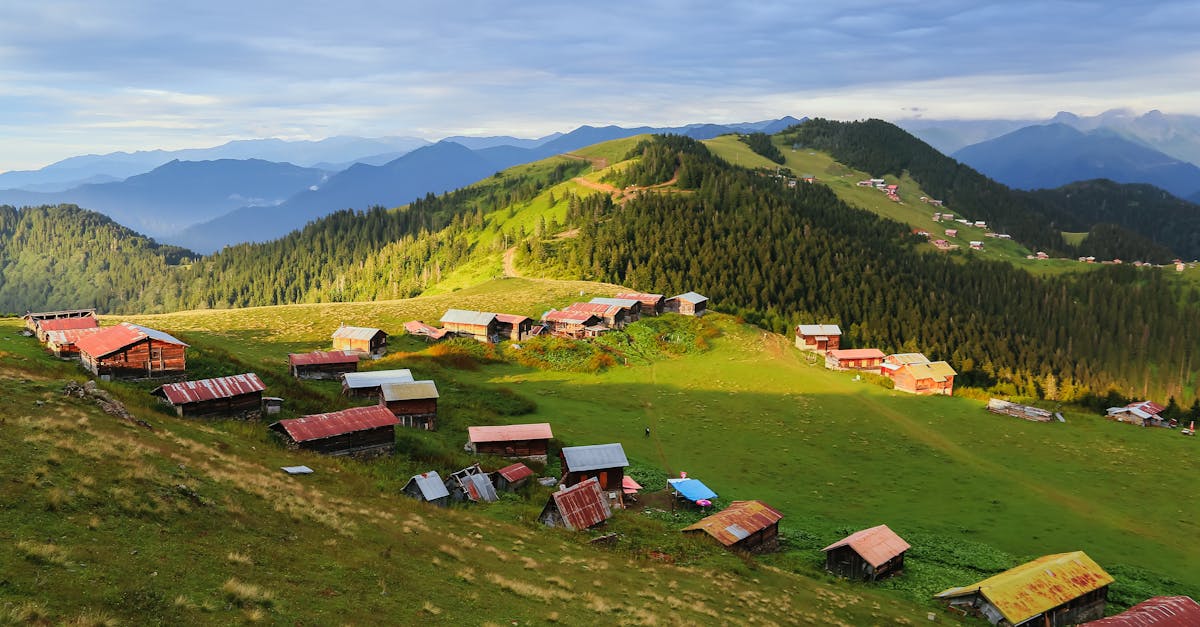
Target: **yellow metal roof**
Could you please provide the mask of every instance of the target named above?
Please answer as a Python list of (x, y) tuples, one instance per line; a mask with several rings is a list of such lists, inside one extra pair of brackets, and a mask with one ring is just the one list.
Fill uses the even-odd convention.
[(907, 367), (915, 379), (931, 379), (939, 383), (944, 381), (949, 377), (955, 376), (957, 373), (946, 361), (939, 361), (937, 362), (908, 364)]
[(951, 588), (936, 594), (936, 598), (953, 598), (979, 592), (1013, 624), (1018, 624), (1030, 618), (1068, 602), (1087, 593), (1113, 583), (1114, 579), (1082, 551), (1044, 556), (993, 576), (970, 586)]

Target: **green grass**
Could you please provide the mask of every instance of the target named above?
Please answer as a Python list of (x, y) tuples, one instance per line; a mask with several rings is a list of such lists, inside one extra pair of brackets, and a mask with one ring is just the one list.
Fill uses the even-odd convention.
[(1082, 243), (1089, 233), (1085, 232), (1063, 232), (1062, 234), (1064, 242), (1070, 245), (1077, 246)]

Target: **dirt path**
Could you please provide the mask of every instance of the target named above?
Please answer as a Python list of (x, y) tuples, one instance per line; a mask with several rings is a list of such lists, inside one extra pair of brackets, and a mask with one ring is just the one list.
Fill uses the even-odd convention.
[(572, 159), (587, 161), (597, 170), (603, 169), (609, 166), (607, 159), (596, 157), (587, 157), (571, 153), (563, 153), (561, 156)]
[(514, 246), (506, 250), (503, 256), (503, 271), (505, 277), (521, 277), (515, 266), (515, 259), (516, 247)]

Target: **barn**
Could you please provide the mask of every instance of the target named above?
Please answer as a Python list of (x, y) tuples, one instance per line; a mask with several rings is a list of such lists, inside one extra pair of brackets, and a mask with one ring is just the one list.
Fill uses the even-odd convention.
[(96, 312), (94, 308), (88, 308), (84, 309), (75, 309), (54, 311), (38, 312), (29, 312), (22, 317), (26, 327), (31, 332), (36, 332), (38, 323), (45, 320), (84, 317), (90, 317), (95, 318)]
[(46, 333), (45, 345), (55, 356), (65, 359), (78, 358), (79, 352), (76, 344), (79, 339), (93, 334), (101, 330), (98, 326), (90, 328), (76, 329), (58, 331), (50, 331)]
[(1187, 596), (1159, 596), (1141, 602), (1118, 614), (1088, 623), (1087, 627), (1194, 627), (1200, 624), (1200, 603)]
[(802, 350), (811, 351), (824, 354), (830, 350), (837, 350), (840, 346), (841, 329), (835, 324), (801, 324), (796, 327), (795, 334), (796, 347)]
[(661, 294), (653, 294), (630, 292), (616, 293), (615, 299), (638, 300), (641, 304), (640, 315), (655, 316), (660, 315), (664, 312), (665, 302), (665, 297)]
[(385, 370), (344, 373), (343, 378), (342, 392), (344, 396), (361, 398), (376, 397), (380, 394), (382, 384), (409, 382), (415, 381), (409, 369), (393, 369)]
[(903, 569), (905, 552), (912, 547), (885, 525), (878, 526), (856, 532), (824, 548), (826, 556), (825, 570), (846, 578), (874, 581), (880, 578), (899, 573)]
[(885, 365), (882, 372), (893, 380), (895, 390), (921, 395), (952, 395), (954, 378), (958, 373), (945, 361), (938, 362), (910, 363), (890, 369)]
[(706, 533), (728, 549), (755, 553), (775, 551), (778, 546), (778, 525), (783, 516), (780, 512), (760, 501), (735, 501), (726, 509), (709, 516), (681, 530), (685, 533)]
[(401, 426), (431, 431), (436, 430), (437, 407), (439, 395), (435, 382), (429, 380), (417, 381), (385, 383), (380, 386), (380, 401), (399, 421)]
[(106, 327), (88, 336), (77, 339), (75, 344), (79, 351), (81, 362), (85, 368), (103, 380), (114, 378), (153, 378), (180, 375), (186, 371), (186, 352), (187, 344), (163, 332), (125, 322), (111, 327)]
[(443, 329), (447, 332), (475, 339), (482, 342), (492, 342), (497, 335), (498, 326), (497, 325), (496, 314), (492, 313), (467, 310), (449, 309), (440, 319)]
[(405, 495), (439, 506), (444, 507), (449, 504), (450, 495), (440, 475), (435, 471), (429, 471), (412, 477), (401, 490)]
[(529, 336), (533, 325), (533, 320), (526, 316), (511, 314), (496, 313), (495, 316), (495, 334), (501, 340), (506, 340), (519, 341), (524, 339)]
[(612, 511), (599, 483), (596, 478), (590, 478), (573, 486), (562, 489), (552, 494), (538, 518), (545, 525), (553, 527), (558, 526), (574, 531), (590, 528), (602, 523), (612, 517)]
[(561, 449), (560, 454), (562, 473), (562, 485), (572, 486), (594, 477), (613, 507), (623, 508), (623, 484), (624, 470), (629, 464), (622, 446), (618, 443), (609, 444), (569, 447)]
[(994, 625), (1009, 627), (1035, 622), (1039, 626), (1060, 627), (1095, 620), (1104, 617), (1109, 585), (1115, 580), (1082, 551), (1044, 556), (968, 586), (951, 588), (934, 595), (953, 609), (984, 618)]
[(554, 437), (549, 423), (523, 424), (491, 426), (468, 426), (469, 440), (465, 448), (472, 453), (479, 454), (493, 455), (501, 457), (526, 459), (546, 463), (548, 456), (549, 442)]
[(514, 491), (524, 486), (534, 474), (532, 470), (523, 463), (517, 462), (496, 471), (495, 483), (497, 490)]
[(326, 379), (337, 380), (341, 378), (343, 374), (357, 371), (360, 357), (358, 353), (350, 351), (315, 351), (313, 352), (287, 355), (292, 376), (298, 379)]
[(708, 298), (692, 291), (669, 298), (665, 302), (664, 309), (669, 312), (699, 317), (706, 313)]
[(265, 386), (255, 373), (248, 373), (238, 375), (193, 381), (164, 384), (151, 392), (173, 407), (180, 417), (225, 417), (256, 418), (261, 416)]
[(826, 352), (826, 368), (834, 370), (858, 370), (879, 373), (885, 355), (879, 349), (839, 349)]
[(385, 354), (387, 350), (387, 342), (388, 334), (380, 329), (342, 325), (331, 336), (333, 350), (350, 351), (362, 354), (378, 356)]
[(599, 317), (593, 314), (570, 310), (556, 311), (552, 310), (544, 314), (541, 319), (545, 323), (552, 334), (559, 336), (577, 339), (597, 335), (598, 333), (592, 330), (599, 326), (601, 321)]
[(269, 427), (281, 436), (289, 447), (303, 449), (334, 456), (369, 457), (394, 454), (395, 440), (394, 428), (398, 421), (386, 407), (375, 405), (327, 413), (303, 416), (299, 418), (280, 420)]
[(37, 321), (35, 331), (36, 336), (39, 341), (44, 343), (47, 342), (47, 333), (54, 331), (62, 331), (99, 328), (98, 320), (93, 316), (80, 316), (78, 317), (71, 317), (47, 319)]

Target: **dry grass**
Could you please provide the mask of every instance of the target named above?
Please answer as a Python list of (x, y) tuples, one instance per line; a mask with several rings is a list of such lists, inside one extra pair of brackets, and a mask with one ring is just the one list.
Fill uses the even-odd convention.
[(229, 578), (222, 586), (222, 590), (229, 601), (240, 607), (251, 607), (256, 606), (269, 607), (273, 604), (274, 594), (270, 591), (254, 584), (242, 582), (236, 578)]
[(104, 612), (93, 612), (89, 611), (78, 615), (63, 622), (62, 624), (69, 627), (116, 627), (121, 624), (118, 619)]
[(441, 614), (444, 611), (428, 601), (425, 601), (422, 606), (422, 611), (432, 616), (436, 616)]
[(52, 624), (52, 617), (40, 604), (33, 602), (25, 602), (11, 609), (8, 615), (9, 620), (15, 624), (28, 624), (47, 625)]
[(64, 566), (68, 564), (69, 556), (69, 552), (63, 547), (53, 544), (45, 544), (28, 541), (18, 541), (16, 546), (26, 559), (39, 564), (50, 565)]
[(541, 601), (547, 603), (556, 599), (567, 601), (573, 600), (576, 595), (560, 590), (542, 587), (525, 582), (507, 578), (495, 573), (487, 573), (487, 580), (501, 588), (524, 598)]
[(229, 563), (250, 566), (254, 565), (251, 557), (242, 553), (236, 551), (232, 551), (227, 554), (226, 558)]

